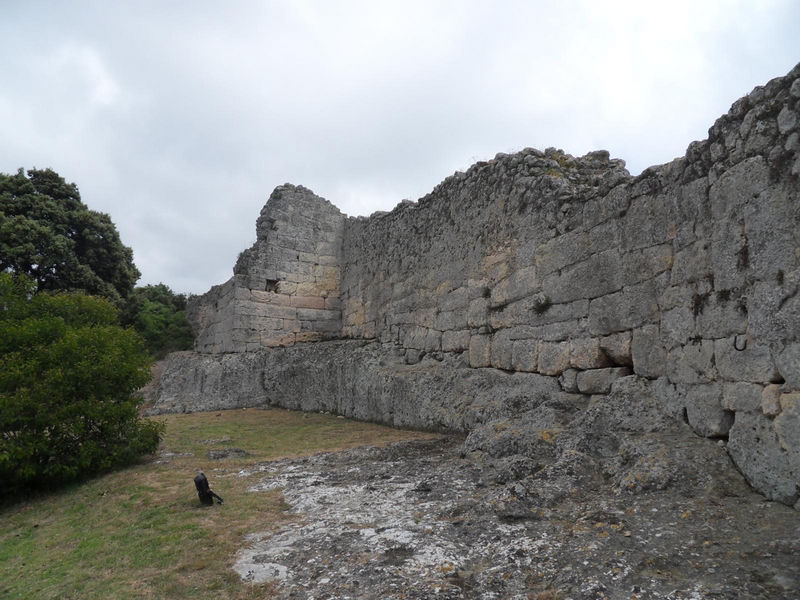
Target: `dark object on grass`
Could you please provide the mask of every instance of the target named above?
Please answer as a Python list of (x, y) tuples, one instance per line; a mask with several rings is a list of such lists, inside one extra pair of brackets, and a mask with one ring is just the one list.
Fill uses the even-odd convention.
[(201, 472), (193, 479), (201, 502), (206, 505), (213, 505), (214, 499), (215, 497), (220, 505), (223, 503), (222, 498), (213, 492), (210, 488), (209, 483), (205, 475)]

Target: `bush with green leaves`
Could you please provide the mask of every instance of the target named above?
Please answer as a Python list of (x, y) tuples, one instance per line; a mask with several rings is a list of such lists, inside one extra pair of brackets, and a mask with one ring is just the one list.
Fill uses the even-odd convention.
[(28, 489), (49, 488), (128, 464), (157, 448), (163, 428), (159, 423), (141, 419), (138, 412), (141, 401), (133, 393), (150, 379), (150, 359), (139, 336), (132, 330), (119, 327), (117, 309), (106, 299), (73, 293), (36, 293), (35, 283), (27, 278), (0, 272), (0, 477), (6, 494)]
[(176, 294), (166, 284), (161, 284), (136, 287), (128, 298), (120, 317), (122, 324), (131, 326), (143, 337), (148, 350), (155, 359), (160, 359), (170, 352), (181, 350), (188, 350), (193, 347), (194, 335), (190, 325), (185, 315), (186, 295)]

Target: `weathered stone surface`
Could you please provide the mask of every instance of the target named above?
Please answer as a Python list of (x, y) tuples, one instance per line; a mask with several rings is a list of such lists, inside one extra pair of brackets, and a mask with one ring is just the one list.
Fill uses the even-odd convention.
[(544, 375), (557, 376), (570, 366), (570, 344), (566, 342), (539, 342), (538, 349), (538, 372)]
[(718, 384), (690, 386), (685, 394), (686, 416), (691, 427), (700, 435), (707, 437), (721, 437), (727, 435), (734, 421), (734, 413), (724, 408), (722, 404), (722, 387)]
[(589, 394), (607, 394), (611, 389), (613, 382), (620, 378), (631, 374), (631, 369), (627, 367), (616, 367), (612, 368), (601, 368), (582, 371), (577, 374), (577, 388), (580, 393)]
[(717, 379), (717, 374), (714, 351), (715, 343), (709, 340), (701, 340), (701, 341), (674, 348), (667, 355), (667, 374), (671, 381), (678, 383), (692, 384), (701, 383), (708, 383)]
[(739, 382), (737, 383), (727, 383), (723, 384), (723, 393), (721, 405), (724, 409), (732, 411), (753, 411), (761, 409), (766, 388), (761, 385)]
[(760, 406), (762, 413), (766, 416), (773, 417), (779, 414), (781, 410), (781, 405), (780, 401), (781, 393), (781, 385), (771, 384), (773, 385), (768, 385), (763, 388)]
[(735, 344), (744, 342), (735, 338), (729, 338), (714, 341), (714, 354), (717, 368), (721, 378), (731, 381), (744, 381), (760, 383), (775, 382), (779, 375), (778, 371), (772, 359), (769, 347), (749, 341), (743, 350), (737, 350)]
[[(285, 524), (247, 537), (232, 566), (245, 582), (270, 584), (276, 598), (437, 598), (465, 600), (471, 598), (637, 598), (641, 600), (672, 598), (764, 598), (790, 600), (800, 584), (799, 548), (792, 522), (797, 518), (790, 508), (767, 502), (715, 475), (715, 466), (729, 462), (722, 448), (705, 440), (692, 440), (701, 446), (683, 445), (674, 456), (656, 451), (643, 453), (643, 447), (621, 449), (634, 468), (629, 478), (621, 477), (617, 492), (598, 472), (598, 463), (584, 454), (570, 452), (534, 475), (501, 483), (488, 477), (485, 466), (463, 452), (458, 439), (408, 441), (383, 448), (370, 447), (266, 463), (260, 476), (251, 470), (241, 473), (255, 481), (249, 493), (279, 489), (295, 517)], [(682, 460), (698, 466), (684, 493), (676, 488), (682, 473), (671, 469)], [(651, 475), (639, 482), (633, 475)]]
[(768, 498), (792, 505), (800, 498), (798, 483), (800, 476), (799, 466), (790, 461), (788, 453), (782, 448), (778, 435), (773, 426), (771, 420), (761, 414), (742, 412), (736, 414), (736, 420), (730, 430), (728, 447), (729, 453), (752, 486), (765, 494)]
[(659, 331), (657, 326), (649, 325), (634, 331), (631, 344), (632, 360), (634, 373), (645, 377), (656, 378), (666, 374), (666, 352), (659, 342)]
[(800, 343), (797, 342), (786, 345), (777, 352), (777, 368), (780, 374), (791, 389), (800, 390)]
[(469, 365), (475, 368), (483, 367), (487, 367), (491, 365), (491, 336), (485, 335), (475, 335), (470, 338), (469, 349)]
[(570, 341), (570, 366), (579, 369), (594, 369), (611, 366), (614, 363), (611, 357), (607, 354), (602, 346), (600, 338), (583, 338)]

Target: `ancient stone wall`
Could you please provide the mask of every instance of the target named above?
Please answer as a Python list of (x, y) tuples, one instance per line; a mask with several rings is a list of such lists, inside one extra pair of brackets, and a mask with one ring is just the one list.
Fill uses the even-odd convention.
[[(772, 81), (738, 101), (710, 128), (708, 140), (692, 143), (684, 157), (631, 178), (622, 163), (601, 150), (577, 159), (556, 149), (501, 155), (448, 178), (417, 203), (403, 202), (392, 213), (346, 219), (334, 208), (302, 188), (278, 187), (259, 218), (259, 241), (239, 259), (233, 281), (213, 289), (193, 305), (192, 318), (199, 331), (197, 349), (202, 352), (240, 351), (336, 336), (381, 342), (410, 367), (422, 361), (447, 361), (458, 355), (465, 370), (488, 368), (551, 377), (563, 393), (595, 398), (608, 394), (617, 379), (633, 375), (646, 379), (668, 414), (689, 424), (700, 435), (726, 441), (729, 454), (755, 488), (790, 505), (800, 498), (800, 99), (800, 65), (787, 76)], [(381, 406), (348, 411), (391, 423), (400, 400)], [(346, 394), (347, 384), (328, 376), (331, 394)], [(367, 402), (381, 402), (386, 390), (356, 396)], [(272, 398), (265, 382), (264, 402), (289, 403)], [(322, 407), (331, 400), (307, 400)], [(466, 388), (457, 396), (471, 402)], [(341, 380), (349, 371), (335, 368)]]
[(331, 204), (304, 187), (286, 184), (275, 189), (257, 220), (257, 242), (241, 254), (234, 268), (234, 276), (223, 285), (214, 287), (205, 295), (190, 299), (187, 314), (197, 334), (196, 350), (208, 353), (253, 351), (262, 347), (290, 346), (297, 342), (317, 341), (338, 336), (341, 328), (341, 306), (339, 297), (340, 259), (345, 216)]

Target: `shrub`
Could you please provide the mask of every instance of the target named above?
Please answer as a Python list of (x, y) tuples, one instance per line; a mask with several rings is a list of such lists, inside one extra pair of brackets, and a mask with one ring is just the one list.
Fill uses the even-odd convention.
[(132, 326), (144, 340), (147, 348), (153, 358), (160, 359), (173, 351), (193, 349), (194, 335), (185, 314), (186, 298), (183, 294), (177, 294), (164, 284), (141, 286), (136, 287), (128, 299), (120, 317), (122, 324)]
[(132, 462), (143, 454), (155, 451), (164, 428), (159, 424), (140, 419), (138, 409), (141, 400), (132, 393), (149, 380), (149, 358), (140, 337), (132, 330), (117, 326), (117, 310), (109, 300), (72, 293), (35, 293), (35, 284), (29, 279), (0, 272), (0, 477), (7, 493), (33, 488), (52, 487)]

